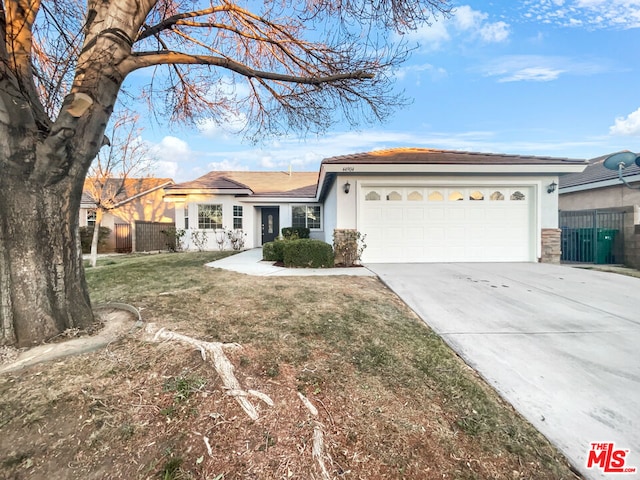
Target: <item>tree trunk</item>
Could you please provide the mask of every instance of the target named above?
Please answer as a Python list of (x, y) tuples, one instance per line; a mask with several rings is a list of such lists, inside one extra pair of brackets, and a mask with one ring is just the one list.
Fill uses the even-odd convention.
[(85, 280), (78, 230), (78, 220), (82, 183), (81, 175), (71, 175), (51, 186), (47, 186), (16, 176), (0, 175), (0, 344), (27, 346), (42, 342), (69, 328), (86, 328), (93, 323), (93, 316)]
[(91, 246), (90, 257), (90, 262), (92, 267), (96, 267), (98, 250), (99, 234), (100, 229), (103, 216), (103, 212), (101, 208), (96, 209), (96, 216), (95, 220)]

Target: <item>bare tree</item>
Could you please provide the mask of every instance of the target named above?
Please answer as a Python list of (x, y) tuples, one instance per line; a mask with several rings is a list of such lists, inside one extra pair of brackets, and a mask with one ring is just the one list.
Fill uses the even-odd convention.
[[(49, 0), (0, 0), (0, 193), (0, 343), (29, 345), (46, 339), (69, 327), (85, 328), (94, 321), (84, 276), (78, 238), (78, 216), (83, 180), (103, 143), (104, 133), (126, 76), (145, 67), (156, 71), (143, 93), (151, 105), (174, 121), (203, 118), (221, 119), (230, 113), (242, 111), (248, 120), (249, 134), (259, 136), (291, 129), (320, 132), (341, 116), (353, 124), (383, 118), (402, 100), (392, 93), (392, 69), (405, 59), (406, 51), (390, 47), (391, 37), (430, 22), (435, 14), (448, 13), (448, 0), (289, 0), (244, 3), (227, 0)], [(245, 84), (250, 94), (234, 101), (212, 89), (224, 76)]]
[(96, 267), (99, 233), (104, 214), (113, 211), (119, 207), (127, 192), (128, 179), (149, 175), (153, 160), (146, 145), (141, 138), (142, 129), (138, 127), (138, 116), (125, 110), (114, 114), (110, 130), (110, 143), (100, 150), (89, 171), (84, 187), (85, 192), (89, 194), (95, 204), (95, 221), (92, 239), (90, 261), (92, 267)]

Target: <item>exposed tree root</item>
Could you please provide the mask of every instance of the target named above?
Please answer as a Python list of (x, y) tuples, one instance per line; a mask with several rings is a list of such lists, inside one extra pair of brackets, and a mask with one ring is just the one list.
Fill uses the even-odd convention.
[[(312, 450), (312, 455), (319, 465), (323, 480), (330, 480), (331, 478), (326, 465), (325, 458), (331, 462), (331, 459), (325, 451), (323, 426), (322, 422), (314, 421), (313, 445)], [(318, 416), (318, 409), (313, 405), (309, 399), (298, 391), (298, 395), (301, 401), (313, 416)]]
[(208, 355), (215, 369), (222, 381), (227, 394), (234, 397), (248, 416), (253, 420), (257, 420), (259, 416), (257, 408), (251, 403), (248, 397), (253, 397), (257, 398), (270, 406), (275, 405), (270, 397), (264, 393), (253, 390), (244, 390), (235, 376), (233, 365), (225, 354), (223, 349), (234, 349), (241, 348), (239, 344), (231, 343), (207, 342), (170, 331), (163, 328), (157, 329), (154, 324), (148, 324), (146, 330), (147, 338), (151, 341), (155, 342), (168, 341), (176, 341), (194, 346), (199, 350), (204, 361), (206, 361)]
[[(207, 342), (167, 330), (163, 328), (158, 329), (154, 324), (148, 324), (146, 328), (146, 335), (148, 340), (153, 342), (170, 341), (176, 341), (196, 347), (200, 352), (202, 357), (205, 362), (208, 355), (216, 371), (222, 380), (227, 395), (235, 397), (242, 408), (252, 420), (259, 419), (258, 409), (250, 402), (249, 397), (255, 397), (271, 407), (275, 404), (267, 394), (253, 390), (244, 390), (235, 376), (233, 365), (224, 353), (224, 349), (234, 349), (241, 348), (239, 344), (231, 343)], [(331, 476), (327, 467), (327, 461), (331, 464), (331, 457), (325, 452), (323, 424), (318, 421), (314, 421), (312, 456), (318, 464), (323, 480), (330, 480)], [(299, 398), (312, 416), (318, 417), (318, 410), (303, 393), (297, 392)], [(210, 456), (212, 455), (209, 439), (204, 437), (204, 441)]]

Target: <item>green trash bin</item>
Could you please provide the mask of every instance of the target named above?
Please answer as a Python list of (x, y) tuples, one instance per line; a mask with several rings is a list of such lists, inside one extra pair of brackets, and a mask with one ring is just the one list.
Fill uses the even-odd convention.
[(615, 263), (615, 259), (613, 255), (613, 244), (618, 230), (610, 229), (602, 229), (602, 228), (597, 231), (596, 257), (595, 262), (597, 264), (604, 264)]

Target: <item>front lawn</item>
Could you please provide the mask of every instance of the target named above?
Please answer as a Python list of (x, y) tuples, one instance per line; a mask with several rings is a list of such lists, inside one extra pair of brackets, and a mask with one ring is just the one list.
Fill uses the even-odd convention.
[[(202, 266), (224, 254), (211, 252), (163, 254), (102, 259), (96, 268), (86, 269), (94, 303), (113, 301), (130, 303), (140, 309), (145, 321), (200, 340), (239, 343), (243, 348), (225, 351), (235, 367), (235, 375), (245, 390), (261, 391), (273, 400), (274, 406), (254, 400), (261, 417), (252, 421), (224, 389), (217, 373), (193, 348), (174, 342), (150, 343), (140, 330), (102, 350), (0, 376), (0, 478), (15, 479), (334, 479), (575, 479), (564, 458), (542, 436), (507, 405), (388, 289), (371, 277), (253, 277)], [(318, 409), (315, 416), (297, 394), (301, 393)], [(322, 451), (316, 448), (318, 435), (323, 439)]]

